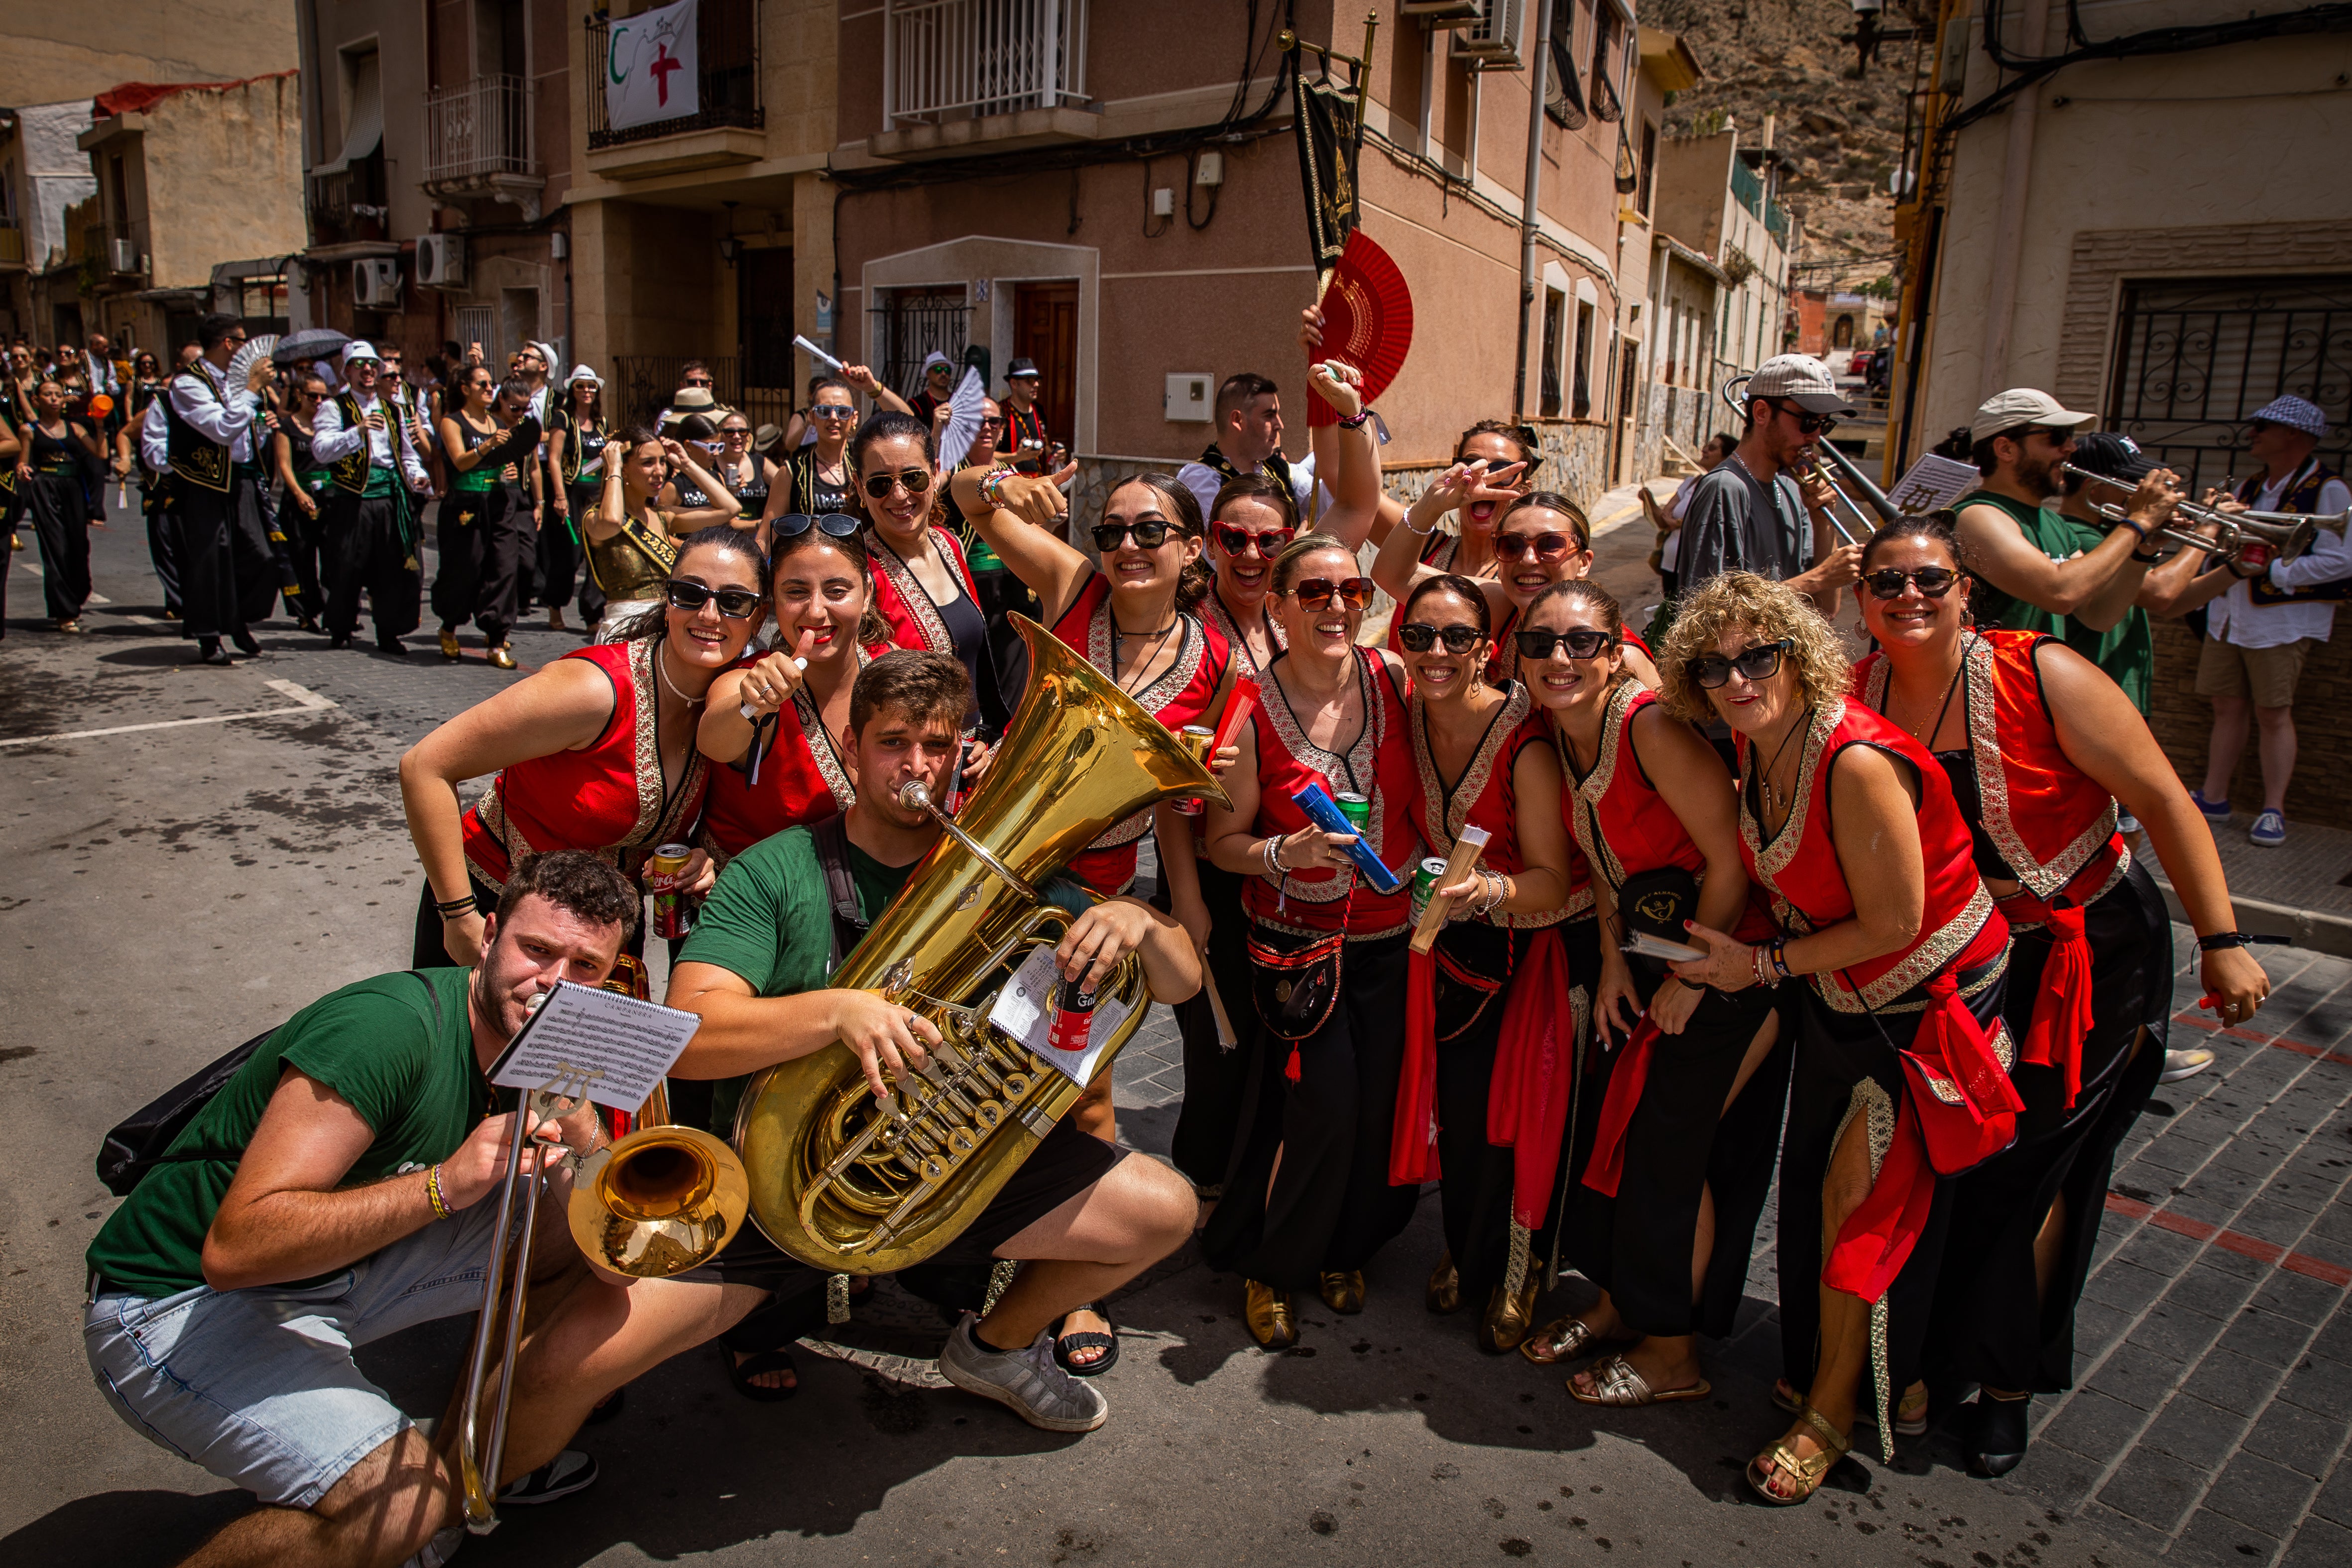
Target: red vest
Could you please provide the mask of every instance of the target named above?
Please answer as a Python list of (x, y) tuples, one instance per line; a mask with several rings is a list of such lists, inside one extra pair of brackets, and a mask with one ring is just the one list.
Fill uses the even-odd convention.
[[(1545, 716), (1534, 710), (1526, 687), (1513, 685), (1462, 775), (1449, 791), (1442, 781), (1426, 729), (1424, 705), (1417, 693), (1408, 700), (1411, 742), (1419, 776), (1412, 819), (1430, 857), (1450, 856), (1460, 831), (1472, 825), (1483, 828), (1491, 836), (1479, 862), (1483, 868), (1515, 877), (1527, 867), (1517, 843), (1516, 763), (1525, 746), (1550, 744)], [(1497, 913), (1486, 918), (1491, 924), (1511, 927), (1541, 927), (1554, 924), (1580, 910), (1573, 906), (1524, 914)], [(1585, 904), (1590, 904), (1590, 887), (1584, 889)]]
[[(1980, 830), (2029, 892), (2043, 903), (2064, 891), (2077, 905), (2092, 902), (2128, 868), (2127, 849), (2116, 831), (2117, 810), (2113, 797), (2064, 756), (2039, 681), (2034, 650), (2055, 638), (2032, 632), (1998, 630), (1970, 634), (1965, 646), (1966, 720), (1979, 795)], [(1855, 666), (1855, 690), (1869, 709), (1884, 711), (1891, 670), (1883, 654), (1873, 652)]]
[[(892, 646), (956, 656), (957, 649), (937, 606), (910, 567), (871, 526), (864, 533), (875, 582), (874, 603), (890, 626)], [(956, 539), (935, 527), (929, 531), (932, 542), (951, 569), (963, 594), (976, 608), (980, 602), (968, 563)]]
[[(1706, 858), (1643, 767), (1632, 737), (1632, 722), (1636, 713), (1658, 701), (1657, 695), (1628, 678), (1613, 688), (1604, 711), (1594, 768), (1563, 795), (1563, 808), (1581, 854), (1601, 868), (1615, 890), (1631, 877), (1668, 866), (1684, 868), (1704, 881)], [(1751, 943), (1772, 935), (1771, 919), (1752, 889), (1733, 935)], [(1562, 748), (1563, 761), (1573, 779), (1573, 767)]]
[[(723, 864), (762, 839), (793, 827), (810, 825), (845, 811), (855, 799), (855, 786), (805, 686), (776, 715), (772, 732), (763, 727), (758, 741), (766, 742), (763, 755), (756, 750), (737, 762), (711, 766), (703, 821), (698, 842)], [(749, 668), (760, 656), (748, 653), (736, 668)], [(871, 658), (862, 647), (856, 657), (861, 668)], [(750, 777), (756, 759), (758, 782)]]
[(1318, 936), (1342, 928), (1353, 938), (1391, 935), (1405, 930), (1410, 913), (1409, 877), (1420, 846), (1411, 818), (1417, 788), (1408, 714), (1394, 678), (1374, 651), (1355, 649), (1359, 687), (1366, 715), (1361, 731), (1345, 756), (1323, 751), (1308, 741), (1270, 671), (1250, 721), (1258, 758), (1259, 805), (1252, 833), (1260, 837), (1292, 835), (1308, 822), (1290, 796), (1310, 783), (1333, 795), (1349, 791), (1368, 795), (1371, 806), (1363, 841), (1382, 862), (1408, 880), (1392, 894), (1382, 894), (1361, 883), (1352, 869), (1297, 871), (1277, 880), (1260, 872), (1244, 882), (1243, 901), (1253, 921), (1277, 930)]
[[(1172, 732), (1202, 721), (1223, 678), (1230, 655), (1225, 638), (1194, 614), (1179, 614), (1179, 629), (1171, 636), (1181, 638), (1175, 659), (1166, 671), (1130, 695)], [(1111, 607), (1109, 578), (1097, 571), (1053, 628), (1055, 637), (1083, 656), (1098, 673), (1115, 680), (1113, 652), (1118, 636)], [(1153, 825), (1154, 810), (1146, 808), (1107, 831), (1070, 862), (1066, 872), (1100, 894), (1116, 895), (1134, 880), (1138, 858), (1137, 844)]]
[[(1791, 936), (1811, 933), (1853, 917), (1853, 901), (1832, 837), (1827, 790), (1831, 763), (1838, 753), (1853, 744), (1873, 745), (1911, 764), (1920, 791), (1917, 813), (1926, 880), (1924, 914), (1918, 935), (1904, 949), (1835, 971), (1807, 976), (1827, 1003), (1840, 1012), (1885, 1011), (1899, 998), (1948, 968), (1988, 961), (2006, 944), (2008, 931), (1974, 866), (1970, 835), (1942, 770), (1916, 739), (1859, 702), (1836, 697), (1814, 712), (1802, 741), (1795, 790), (1797, 804), (1779, 834), (1768, 842), (1743, 787), (1739, 826), (1750, 877), (1770, 898), (1776, 921)], [(1739, 738), (1743, 767), (1750, 765), (1751, 743)]]
[[(1225, 639), (1238, 666), (1240, 674), (1254, 679), (1259, 679), (1263, 673), (1251, 656), (1247, 640), (1242, 634), (1232, 612), (1223, 603), (1219, 593), (1213, 589), (1199, 607), (1202, 617), (1210, 626)], [(1260, 610), (1269, 639), (1278, 654), (1287, 648), (1286, 634), (1278, 621), (1262, 605)]]
[(593, 746), (521, 761), (504, 769), (462, 819), (465, 851), (476, 877), (493, 889), (502, 889), (514, 856), (566, 848), (590, 850), (635, 876), (656, 846), (683, 840), (701, 805), (709, 772), (705, 758), (689, 748), (680, 780), (664, 779), (656, 721), (663, 693), (652, 662), (658, 640), (634, 639), (622, 643), (590, 646), (562, 657), (588, 661), (603, 670), (614, 685), (614, 711)]

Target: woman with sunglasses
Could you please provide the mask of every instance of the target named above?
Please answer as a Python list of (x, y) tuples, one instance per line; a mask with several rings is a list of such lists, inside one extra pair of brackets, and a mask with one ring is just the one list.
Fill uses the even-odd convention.
[(1772, 1177), (1788, 1068), (1770, 984), (1729, 993), (1689, 983), (1623, 948), (1636, 931), (1681, 942), (1680, 915), (1756, 942), (1774, 934), (1741, 858), (1734, 784), (1715, 750), (1624, 670), (1622, 609), (1601, 584), (1585, 579), (1553, 585), (1532, 601), (1522, 637), (1551, 639), (1541, 658), (1521, 650), (1534, 703), (1547, 714), (1571, 785), (1563, 806), (1583, 860), (1597, 868), (1594, 1019), (1602, 1046), (1581, 1091), (1573, 1182), (1564, 1198), (1570, 1257), (1603, 1294), (1592, 1307), (1548, 1325), (1520, 1347), (1538, 1364), (1559, 1363), (1612, 1342), (1624, 1347), (1570, 1379), (1570, 1394), (1580, 1403), (1623, 1406), (1707, 1397), (1694, 1334), (1727, 1335), (1743, 1296), (1755, 1226)]
[(91, 521), (83, 489), (84, 477), (102, 468), (102, 452), (88, 426), (68, 416), (66, 391), (55, 378), (44, 378), (34, 387), (16, 467), (17, 492), (33, 523), (40, 547), (45, 602), (57, 632), (80, 635), (79, 615), (90, 590), (89, 528)]
[[(1314, 1288), (1336, 1313), (1362, 1310), (1365, 1263), (1410, 1222), (1418, 1190), (1388, 1182), (1388, 1163), (1404, 1045), (1410, 897), (1403, 883), (1386, 894), (1363, 882), (1346, 850), (1358, 838), (1402, 879), (1409, 878), (1418, 847), (1411, 814), (1417, 786), (1402, 668), (1393, 656), (1356, 643), (1374, 585), (1357, 573), (1354, 552), (1334, 536), (1312, 532), (1291, 542), (1273, 563), (1273, 592), (1288, 648), (1265, 670), (1260, 702), (1238, 736), (1238, 757), (1223, 776), (1232, 806), (1206, 806), (1207, 859), (1245, 880), (1256, 1029), (1253, 1077), (1224, 1190), (1202, 1238), (1214, 1265), (1244, 1275), (1244, 1320), (1261, 1348), (1281, 1351), (1298, 1340), (1293, 1294)], [(1311, 823), (1292, 796), (1307, 786), (1367, 797), (1367, 823), (1361, 836), (1330, 834)]]
[[(273, 468), (282, 489), (278, 514), (286, 525), (287, 547), (301, 594), (298, 624), (303, 631), (324, 633), (314, 611), (323, 605), (321, 558), (331, 549), (320, 518), (330, 475), (311, 452), (317, 410), (327, 395), (325, 382), (315, 375), (304, 375), (288, 390), (287, 406), (276, 418), (270, 442)], [(326, 576), (333, 572), (331, 561)]]
[[(682, 540), (665, 586), (666, 613), (636, 618), (625, 641), (589, 646), (557, 659), (436, 728), (402, 758), (399, 773), (407, 823), (428, 879), (419, 907), (413, 962), (418, 968), (478, 961), (485, 912), (493, 908), (514, 857), (560, 848), (590, 849), (638, 878), (656, 846), (683, 839), (701, 808), (709, 767), (695, 744), (709, 687), (743, 654), (763, 599), (761, 556), (749, 532), (717, 525)], [(698, 897), (716, 880), (710, 856), (697, 848), (683, 873), (683, 890)], [(460, 807), (458, 787), (487, 773), (497, 775), (473, 805)], [(629, 950), (642, 953), (642, 925)]]
[[(1570, 1011), (1570, 975), (1559, 932), (1569, 898), (1570, 838), (1560, 810), (1560, 763), (1524, 687), (1493, 688), (1482, 677), (1490, 648), (1491, 609), (1475, 582), (1449, 573), (1422, 583), (1401, 609), (1398, 633), (1412, 686), (1407, 706), (1412, 758), (1419, 773), (1411, 817), (1427, 856), (1445, 858), (1470, 826), (1489, 834), (1475, 871), (1433, 890), (1454, 903), (1431, 952), (1409, 957), (1406, 1037), (1390, 1160), (1391, 1183), (1416, 1184), (1440, 1175), (1446, 1250), (1430, 1277), (1425, 1300), (1432, 1312), (1452, 1313), (1466, 1300), (1484, 1304), (1475, 1337), (1482, 1352), (1502, 1354), (1525, 1338), (1541, 1277), (1528, 1268), (1530, 1234), (1540, 1227), (1553, 1193), (1561, 1128), (1570, 1092), (1569, 1072), (1543, 1072), (1549, 1024)], [(1591, 921), (1582, 922), (1585, 970), (1592, 968)]]
[(1454, 574), (1475, 581), (1496, 579), (1501, 567), (1492, 546), (1499, 516), (1532, 488), (1540, 452), (1528, 442), (1524, 427), (1488, 418), (1462, 432), (1450, 471), (1483, 465), (1474, 481), (1455, 490), (1425, 490), (1406, 511), (1406, 524), (1417, 536), (1420, 563), (1438, 572)]
[(604, 449), (605, 469), (599, 507), (581, 519), (590, 574), (605, 599), (604, 616), (593, 635), (599, 642), (616, 642), (628, 636), (636, 620), (653, 615), (662, 601), (663, 587), (677, 560), (677, 541), (689, 532), (733, 520), (732, 508), (709, 508), (692, 511), (667, 510), (656, 502), (665, 486), (673, 451), (682, 463), (683, 451), (645, 426), (632, 426)]
[(800, 515), (777, 520), (779, 531), (769, 559), (769, 597), (776, 628), (772, 652), (751, 651), (715, 681), (698, 733), (698, 747), (713, 765), (699, 842), (719, 866), (767, 837), (844, 812), (854, 799), (855, 784), (835, 740), (847, 731), (851, 691), (858, 670), (888, 644), (889, 629), (874, 605), (869, 562), (854, 521), (835, 514), (817, 520)]
[[(805, 427), (814, 431), (814, 441), (795, 448), (783, 467), (790, 481), (772, 483), (761, 520), (769, 523), (788, 513), (818, 516), (833, 513), (857, 514), (853, 497), (856, 489), (848, 447), (859, 418), (852, 384), (839, 374), (825, 374), (812, 381), (812, 401)], [(893, 411), (906, 413), (905, 406), (892, 395), (885, 405)]]
[(1980, 1387), (1966, 1447), (1976, 1475), (2004, 1475), (2024, 1458), (2031, 1396), (2072, 1386), (2074, 1312), (2092, 1260), (2116, 1149), (2161, 1073), (2174, 967), (2167, 904), (2116, 830), (2117, 803), (2138, 818), (2200, 937), (2202, 984), (2225, 1026), (2252, 1017), (2270, 986), (2240, 932), (2211, 834), (2134, 705), (2102, 670), (2057, 639), (2031, 631), (1979, 630), (1969, 624), (1968, 563), (1948, 512), (1884, 526), (1864, 546), (1863, 616), (1879, 648), (1854, 667), (1857, 699), (1919, 740), (1948, 776), (1972, 834), (1974, 862), (2015, 935), (2005, 1017), (2019, 1051), (2011, 1074), (2023, 1102), (2014, 1145), (1958, 1179), (1946, 1247), (1970, 1266), (1943, 1272), (1933, 1336), (1942, 1371)]
[(850, 462), (858, 490), (852, 511), (864, 519), (877, 609), (890, 627), (893, 645), (949, 654), (963, 663), (974, 684), (974, 713), (967, 719), (968, 731), (990, 741), (1001, 734), (1018, 695), (1003, 693), (973, 575), (959, 539), (934, 521), (934, 488), (939, 479), (930, 427), (911, 415), (885, 409), (869, 417), (851, 440)]
[[(1492, 538), (1496, 576), (1477, 580), (1496, 622), (1496, 652), (1486, 676), (1497, 686), (1517, 678), (1519, 655), (1514, 635), (1519, 618), (1537, 595), (1555, 583), (1585, 578), (1593, 563), (1590, 524), (1580, 506), (1559, 492), (1533, 490), (1514, 494), (1498, 513)], [(1373, 580), (1400, 602), (1419, 584), (1438, 574), (1415, 559), (1421, 537), (1411, 516), (1383, 541), (1372, 569)], [(1492, 482), (1483, 458), (1446, 469), (1429, 488), (1447, 506), (1459, 506)], [(1621, 653), (1626, 666), (1643, 685), (1655, 687), (1658, 673), (1640, 638), (1628, 635)]]
[(487, 366), (469, 365), (457, 384), (457, 409), (441, 419), (442, 444), (450, 470), (448, 491), (438, 509), (436, 526), (439, 563), (432, 591), (433, 609), (440, 620), (439, 649), (447, 661), (461, 658), (457, 628), (470, 615), (484, 636), (490, 663), (500, 669), (516, 668), (508, 639), (519, 609), (520, 581), (526, 566), (524, 552), (536, 550), (536, 530), (530, 525), (541, 477), (524, 454), (537, 450), (537, 425), (527, 413), (528, 388), (519, 381), (498, 384)]
[[(581, 530), (597, 507), (604, 478), (604, 453), (610, 437), (603, 416), (601, 378), (584, 363), (574, 367), (546, 423), (549, 504), (558, 525), (542, 528), (541, 549), (542, 595), (548, 605), (550, 629), (564, 630), (563, 607), (570, 601), (587, 551)], [(604, 598), (591, 569), (579, 584), (579, 605), (584, 623), (592, 629), (604, 614)]]
[(712, 470), (736, 497), (740, 507), (739, 521), (747, 526), (755, 525), (763, 519), (775, 466), (751, 449), (752, 426), (747, 416), (730, 411), (721, 416), (718, 427), (719, 448)]
[(1944, 772), (1913, 735), (1848, 696), (1852, 670), (1837, 636), (1811, 600), (1783, 584), (1734, 571), (1686, 594), (1662, 659), (1669, 710), (1693, 723), (1717, 718), (1733, 730), (1741, 763), (1740, 849), (1750, 878), (1769, 899), (1780, 935), (1755, 944), (1694, 919), (1687, 940), (1709, 956), (1672, 965), (1677, 976), (1731, 993), (1801, 979), (1811, 1017), (1796, 1060), (1780, 1157), (1779, 1244), (1784, 1379), (1774, 1398), (1799, 1419), (1748, 1466), (1749, 1486), (1769, 1504), (1806, 1501), (1850, 1445), (1857, 1416), (1871, 1415), (1890, 1463), (1895, 1436), (1925, 1433), (1924, 1358), (1950, 1177), (1998, 1151), (2012, 1137), (2018, 1101), (2005, 1070), (2011, 1046), (2001, 1020), (2010, 933), (1975, 869), (1969, 829)]

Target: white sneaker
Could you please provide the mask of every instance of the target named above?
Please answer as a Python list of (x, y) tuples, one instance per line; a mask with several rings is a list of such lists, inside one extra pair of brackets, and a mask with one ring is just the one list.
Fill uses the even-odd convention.
[(2210, 1048), (2167, 1049), (2165, 1068), (2159, 1078), (2159, 1083), (2173, 1083), (2200, 1074), (2211, 1066), (2215, 1058), (2214, 1054)]
[(943, 1347), (937, 1363), (940, 1373), (958, 1387), (1003, 1405), (1034, 1426), (1048, 1431), (1081, 1433), (1097, 1429), (1108, 1418), (1108, 1401), (1097, 1388), (1064, 1370), (1055, 1361), (1050, 1331), (1043, 1331), (1024, 1349), (1008, 1352), (987, 1351), (971, 1336), (977, 1317), (967, 1310)]

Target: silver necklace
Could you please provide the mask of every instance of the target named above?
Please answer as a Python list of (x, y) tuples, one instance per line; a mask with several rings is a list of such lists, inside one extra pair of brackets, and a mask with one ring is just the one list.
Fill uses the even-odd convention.
[(700, 705), (706, 698), (688, 695), (667, 676), (662, 658), (667, 644), (656, 644), (653, 660), (657, 676), (663, 684), (680, 700), (690, 706)]

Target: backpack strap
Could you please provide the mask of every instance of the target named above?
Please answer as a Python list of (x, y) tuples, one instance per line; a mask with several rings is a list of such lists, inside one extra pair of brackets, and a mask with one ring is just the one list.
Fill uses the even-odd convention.
[(870, 923), (862, 909), (849, 862), (845, 814), (837, 814), (810, 826), (810, 832), (825, 882), (832, 916), (832, 945), (827, 965), (828, 975), (837, 968), (850, 949), (862, 938)]

